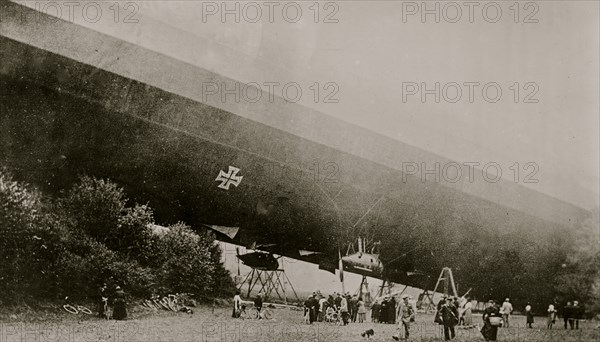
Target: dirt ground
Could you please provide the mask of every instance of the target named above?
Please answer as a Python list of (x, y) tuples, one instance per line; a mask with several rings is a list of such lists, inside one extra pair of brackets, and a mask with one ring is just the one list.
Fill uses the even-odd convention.
[[(181, 313), (158, 312), (138, 306), (131, 314), (127, 321), (108, 321), (89, 316), (62, 314), (41, 319), (12, 317), (0, 323), (0, 342), (25, 341), (46, 342), (60, 342), (99, 341), (112, 342), (129, 341), (172, 342), (199, 341), (235, 341), (266, 341), (271, 342), (286, 341), (364, 341), (360, 334), (367, 329), (374, 329), (375, 335), (370, 341), (393, 341), (391, 336), (398, 333), (397, 325), (370, 323), (352, 323), (347, 326), (340, 326), (327, 323), (316, 323), (309, 325), (303, 323), (302, 311), (283, 308), (271, 309), (274, 315), (272, 320), (238, 319), (231, 318), (231, 309), (224, 307), (215, 308), (207, 307), (197, 308), (193, 315)], [(546, 329), (544, 317), (537, 318), (533, 329), (525, 329), (525, 318), (521, 316), (513, 316), (511, 328), (499, 328), (498, 341), (600, 341), (600, 330), (597, 322), (584, 322), (579, 331), (564, 330), (561, 324), (555, 325), (553, 330)], [(433, 314), (419, 314), (411, 329), (411, 341), (443, 341), (443, 335), (439, 326), (433, 323)], [(470, 329), (457, 329), (457, 341), (484, 341), (477, 328)], [(474, 322), (481, 322), (481, 316), (475, 315)]]

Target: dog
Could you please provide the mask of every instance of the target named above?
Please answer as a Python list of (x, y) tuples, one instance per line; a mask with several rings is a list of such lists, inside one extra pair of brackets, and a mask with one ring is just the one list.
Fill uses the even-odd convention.
[(361, 337), (369, 339), (375, 335), (375, 334), (373, 329), (369, 329), (361, 333)]

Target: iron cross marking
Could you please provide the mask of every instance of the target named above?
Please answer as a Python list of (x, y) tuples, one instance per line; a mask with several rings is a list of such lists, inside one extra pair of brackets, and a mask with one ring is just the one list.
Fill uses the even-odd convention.
[(217, 186), (222, 189), (229, 190), (230, 185), (238, 186), (242, 180), (243, 176), (238, 176), (237, 173), (241, 170), (237, 168), (230, 165), (227, 173), (221, 170), (215, 181), (219, 181), (222, 183)]

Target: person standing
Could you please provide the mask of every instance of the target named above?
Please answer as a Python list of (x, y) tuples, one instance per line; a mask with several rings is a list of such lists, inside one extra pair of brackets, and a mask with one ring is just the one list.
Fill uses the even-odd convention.
[(366, 322), (366, 309), (365, 304), (362, 298), (363, 297), (359, 297), (357, 303), (357, 311), (358, 321), (359, 323), (363, 323)]
[(382, 300), (379, 312), (380, 312), (379, 317), (379, 322), (386, 324), (388, 323), (388, 306), (389, 300), (388, 302), (388, 297), (384, 297), (384, 299)]
[(114, 305), (113, 318), (116, 320), (124, 320), (127, 318), (126, 301), (126, 297), (124, 292), (121, 288), (120, 286), (116, 286), (115, 290), (113, 307)]
[[(525, 308), (526, 318), (526, 322), (527, 328), (532, 328), (532, 324), (534, 323), (534, 318), (531, 305), (528, 302), (527, 305)], [(565, 325), (566, 327), (566, 322)]]
[(107, 318), (108, 312), (106, 312), (107, 305), (108, 299), (108, 295), (107, 284), (103, 283), (98, 292), (98, 313), (100, 318)]
[(552, 329), (553, 325), (555, 322), (556, 318), (556, 314), (557, 310), (556, 310), (554, 305), (552, 304), (550, 304), (547, 311), (548, 312), (547, 325), (547, 329)]
[(311, 315), (310, 318), (310, 322), (311, 324), (317, 320), (317, 318), (319, 310), (319, 303), (316, 292), (312, 294), (310, 301), (310, 311)]
[(340, 310), (342, 318), (343, 324), (345, 327), (348, 323), (349, 315), (348, 302), (346, 298), (344, 297), (341, 298), (340, 306)]
[(454, 300), (450, 297), (448, 297), (446, 303), (442, 305), (440, 312), (442, 317), (442, 321), (444, 328), (444, 336), (445, 340), (450, 340), (455, 338), (455, 327), (458, 323), (458, 310), (454, 304)]
[(340, 293), (337, 293), (337, 297), (336, 295), (334, 302), (336, 310), (340, 310), (339, 309), (341, 305), (342, 297)]
[(503, 319), (504, 325), (507, 329), (509, 326), (509, 322), (510, 316), (513, 310), (513, 308), (509, 298), (506, 298), (501, 308), (502, 317)]
[(473, 324), (472, 315), (472, 310), (473, 306), (471, 300), (467, 299), (466, 303), (464, 304), (462, 317), (463, 319), (463, 325), (467, 326), (471, 326)]
[(578, 301), (574, 301), (573, 304), (572, 310), (571, 329), (576, 328), (574, 329), (579, 329), (579, 322), (583, 317), (583, 308), (580, 306)]
[(350, 298), (349, 303), (349, 308), (351, 320), (351, 322), (355, 323), (357, 318), (357, 307), (358, 299), (357, 295), (354, 295)]
[(488, 307), (485, 309), (482, 317), (484, 322), (484, 325), (481, 332), (484, 337), (485, 341), (496, 341), (497, 337), (497, 333), (499, 324), (496, 323), (497, 320), (501, 319), (500, 311), (494, 300), (490, 300), (488, 303)]
[(442, 306), (446, 303), (447, 296), (445, 295), (444, 295), (437, 305), (436, 314), (434, 320), (434, 322), (439, 324), (441, 325), (443, 324), (443, 320), (441, 314), (441, 310)]
[(335, 305), (335, 301), (333, 296), (331, 295), (329, 295), (327, 301), (328, 307), (332, 307), (332, 309)]
[(569, 323), (572, 327), (572, 321), (571, 323), (572, 315), (572, 304), (569, 300), (563, 308), (562, 313), (564, 324), (564, 329), (568, 329), (568, 328)]
[(392, 296), (389, 301), (388, 306), (388, 320), (390, 324), (396, 324), (396, 317), (397, 309), (398, 309), (396, 304), (397, 304), (396, 300), (394, 296)]
[(371, 309), (371, 319), (373, 323), (379, 323), (380, 321), (380, 303), (376, 301), (376, 302), (372, 304)]
[(305, 300), (304, 305), (304, 322), (308, 324), (310, 324), (310, 312), (311, 300), (310, 296)]
[(233, 299), (233, 308), (232, 317), (235, 318), (239, 318), (241, 314), (241, 303), (242, 301), (240, 295), (241, 294), (240, 290), (236, 290), (236, 292)]
[(327, 308), (327, 304), (328, 300), (323, 297), (319, 300), (319, 313), (317, 319), (318, 322), (322, 322), (324, 320), (325, 314)]
[[(403, 326), (404, 334), (404, 339), (408, 339), (410, 335), (410, 325), (415, 319), (415, 311), (412, 305), (409, 301), (409, 297), (406, 295), (402, 297), (402, 303), (400, 304), (398, 318), (399, 316), (399, 320), (398, 331), (400, 331)], [(398, 335), (399, 337), (399, 332)]]

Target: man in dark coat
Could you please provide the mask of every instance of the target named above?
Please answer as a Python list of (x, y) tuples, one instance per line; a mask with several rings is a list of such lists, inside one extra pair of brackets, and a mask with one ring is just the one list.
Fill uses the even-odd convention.
[(310, 317), (310, 322), (311, 324), (317, 320), (317, 317), (319, 308), (319, 304), (316, 293), (313, 293), (310, 300), (310, 312), (311, 316)]
[(371, 316), (372, 322), (377, 323), (380, 321), (380, 314), (379, 316), (380, 310), (380, 304), (377, 302), (376, 302), (372, 305), (371, 310)]
[(455, 327), (458, 323), (458, 310), (454, 303), (453, 299), (451, 297), (447, 299), (446, 303), (442, 305), (440, 311), (444, 328), (444, 334), (445, 340), (450, 340), (455, 338)]
[(396, 322), (396, 313), (397, 309), (395, 297), (392, 296), (388, 304), (388, 322), (391, 324), (395, 324)]
[(441, 310), (442, 306), (446, 303), (447, 296), (445, 294), (439, 302), (438, 301), (436, 315), (434, 319), (434, 322), (439, 324), (441, 325), (443, 324), (443, 320), (441, 316)]
[(565, 306), (563, 307), (562, 314), (564, 322), (564, 328), (567, 329), (568, 329), (568, 324), (571, 324), (572, 327), (572, 322), (570, 321), (572, 317), (572, 304), (571, 302), (567, 302)]
[(379, 321), (382, 323), (388, 323), (388, 297), (384, 298), (381, 304), (379, 317)]
[(358, 300), (358, 299), (357, 295), (355, 295), (351, 297), (349, 301), (349, 307), (351, 319), (351, 322), (355, 323), (356, 322), (358, 306), (357, 308)]

